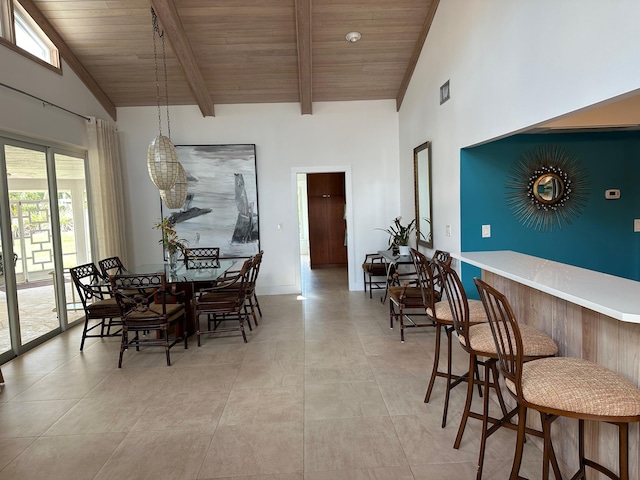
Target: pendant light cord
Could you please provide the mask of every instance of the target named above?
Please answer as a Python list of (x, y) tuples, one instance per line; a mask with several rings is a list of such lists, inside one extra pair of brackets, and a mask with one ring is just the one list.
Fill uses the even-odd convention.
[(161, 39), (164, 74), (165, 93), (168, 136), (169, 140), (171, 139), (169, 105), (168, 81), (165, 38), (164, 31), (161, 31), (159, 25), (157, 15), (152, 6), (151, 8), (153, 33), (153, 40), (154, 62), (158, 112), (159, 133), (162, 135), (162, 120), (160, 98), (160, 82), (158, 70), (157, 47), (156, 35)]

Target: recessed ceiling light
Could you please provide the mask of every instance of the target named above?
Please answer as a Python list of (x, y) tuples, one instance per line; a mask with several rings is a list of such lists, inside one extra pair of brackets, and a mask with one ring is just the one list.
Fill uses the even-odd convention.
[(360, 32), (354, 31), (353, 31), (346, 34), (346, 40), (351, 43), (354, 43), (361, 39), (361, 35)]

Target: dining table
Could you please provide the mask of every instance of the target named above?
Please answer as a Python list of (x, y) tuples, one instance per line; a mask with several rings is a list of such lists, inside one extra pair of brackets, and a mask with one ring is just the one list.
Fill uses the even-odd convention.
[(126, 273), (133, 274), (138, 274), (165, 273), (167, 283), (170, 285), (171, 292), (176, 294), (184, 304), (187, 317), (186, 321), (187, 335), (191, 335), (195, 333), (196, 329), (196, 324), (195, 313), (192, 300), (196, 291), (200, 288), (210, 287), (217, 280), (231, 270), (241, 260), (231, 258), (227, 259), (220, 259), (217, 267), (208, 266), (205, 268), (189, 268), (181, 261), (173, 272), (168, 263), (156, 264), (146, 264), (138, 265), (128, 269)]

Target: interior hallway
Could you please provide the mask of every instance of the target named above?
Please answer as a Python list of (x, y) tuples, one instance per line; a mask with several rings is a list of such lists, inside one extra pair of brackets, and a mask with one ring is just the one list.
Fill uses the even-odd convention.
[[(471, 419), (460, 450), (452, 449), (462, 405), (464, 386), (453, 392), (447, 428), (440, 429), (444, 380), (438, 379), (430, 405), (422, 403), (431, 366), (434, 337), (430, 328), (407, 331), (407, 342), (401, 344), (398, 329), (388, 329), (388, 306), (380, 304), (380, 290), (370, 300), (368, 293), (348, 291), (346, 269), (305, 271), (303, 275), (303, 295), (260, 296), (263, 315), (259, 326), (249, 333), (247, 345), (236, 335), (204, 337), (199, 349), (193, 337), (186, 352), (179, 344), (171, 351), (172, 367), (165, 367), (163, 349), (153, 348), (125, 352), (122, 370), (117, 369), (119, 338), (88, 339), (83, 353), (79, 352), (81, 328), (76, 327), (2, 367), (7, 384), (0, 393), (0, 480), (154, 479), (159, 480), (227, 478), (261, 480), (449, 480), (474, 479), (480, 423)], [(489, 439), (484, 480), (508, 479), (516, 432), (502, 430)], [(522, 474), (532, 479), (541, 477), (541, 453), (532, 441), (527, 443)], [(458, 366), (467, 365), (461, 349), (455, 349)]]

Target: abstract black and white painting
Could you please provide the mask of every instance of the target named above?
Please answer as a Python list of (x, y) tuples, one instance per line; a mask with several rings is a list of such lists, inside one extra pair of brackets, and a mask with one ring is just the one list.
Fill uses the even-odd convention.
[(259, 238), (258, 203), (255, 144), (231, 144), (229, 145), (214, 145), (176, 146), (179, 160), (184, 168), (187, 176), (188, 188), (187, 200), (180, 210), (168, 210), (163, 206), (163, 216), (168, 216), (180, 238), (186, 240), (189, 247), (220, 247), (220, 257), (250, 257), (260, 251)]

